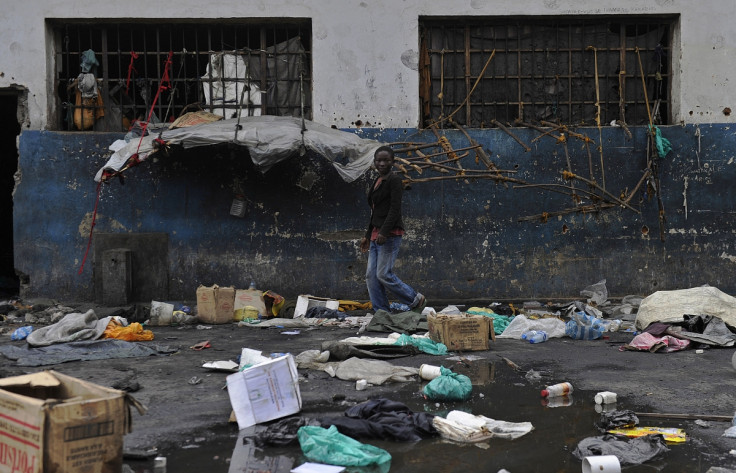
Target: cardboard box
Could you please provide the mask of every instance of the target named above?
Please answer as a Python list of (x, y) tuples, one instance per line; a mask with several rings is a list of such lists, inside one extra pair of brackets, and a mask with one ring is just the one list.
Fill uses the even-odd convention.
[(45, 371), (27, 375), (0, 379), (0, 460), (0, 473), (39, 473), (51, 471), (97, 473), (118, 473), (122, 471), (123, 449), (123, 436), (131, 431), (130, 404), (134, 405), (143, 413), (145, 409), (125, 392), (100, 386), (52, 371)]
[(263, 292), (256, 289), (239, 289), (235, 291), (234, 312), (234, 320), (242, 320), (245, 318), (249, 318), (246, 309), (248, 306), (253, 307), (263, 316), (267, 316), (266, 306), (263, 297)]
[(489, 337), (494, 337), (492, 325), (493, 319), (485, 315), (464, 314), (429, 314), (427, 318), (430, 338), (434, 341), (445, 344), (450, 351), (473, 351), (489, 349)]
[(297, 300), (294, 312), (294, 318), (303, 317), (311, 307), (326, 307), (330, 309), (337, 310), (339, 307), (339, 301), (333, 299), (316, 297), (311, 295), (300, 295)]
[(197, 290), (197, 317), (204, 323), (221, 324), (233, 322), (234, 310), (235, 291), (234, 287), (219, 287), (217, 284), (210, 287), (200, 285)]
[(277, 358), (268, 359), (242, 371), (226, 376), (228, 393), (238, 426), (241, 430), (255, 424), (279, 418), (296, 413), (301, 410), (302, 401), (298, 381), (298, 374), (295, 361), (291, 353)]

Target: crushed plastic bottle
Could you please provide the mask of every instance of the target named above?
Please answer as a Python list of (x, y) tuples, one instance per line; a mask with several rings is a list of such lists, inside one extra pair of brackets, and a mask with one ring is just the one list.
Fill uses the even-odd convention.
[(20, 327), (14, 331), (11, 335), (11, 340), (23, 340), (27, 338), (29, 334), (33, 331), (33, 327), (31, 326), (22, 326), (24, 327)]
[(548, 336), (546, 332), (544, 331), (531, 330), (526, 332), (521, 336), (522, 340), (526, 340), (530, 343), (541, 343), (547, 340)]
[(256, 285), (254, 280), (251, 280), (249, 287), (250, 290), (254, 290), (256, 289)]

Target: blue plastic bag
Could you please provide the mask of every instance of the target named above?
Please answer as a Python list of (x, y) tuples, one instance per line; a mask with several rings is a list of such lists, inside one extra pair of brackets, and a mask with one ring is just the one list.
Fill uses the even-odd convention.
[(573, 312), (569, 321), (565, 324), (565, 334), (572, 338), (579, 340), (590, 340), (597, 339), (601, 337), (606, 328), (600, 319), (582, 312)]

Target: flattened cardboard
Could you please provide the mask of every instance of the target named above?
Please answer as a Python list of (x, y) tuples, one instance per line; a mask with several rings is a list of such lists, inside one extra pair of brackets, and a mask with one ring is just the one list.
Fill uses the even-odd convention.
[(493, 319), (482, 315), (466, 314), (429, 314), (427, 318), (430, 338), (436, 342), (445, 344), (450, 351), (476, 351), (489, 349), (489, 339), (492, 335), (492, 327)]
[(335, 310), (339, 309), (339, 301), (333, 299), (317, 297), (310, 295), (300, 295), (297, 300), (294, 312), (294, 318), (303, 317), (311, 307), (324, 307)]
[(283, 417), (300, 411), (302, 402), (299, 388), (296, 364), (292, 355), (288, 355), (268, 360), (236, 373), (227, 376), (227, 388), (233, 410), (240, 430), (255, 424)]
[(123, 435), (131, 431), (130, 403), (142, 407), (125, 392), (100, 386), (52, 371), (45, 371), (29, 375), (0, 379), (0, 451), (4, 452), (0, 457), (0, 473), (41, 473), (45, 471), (83, 471), (87, 473), (117, 473), (122, 470)]

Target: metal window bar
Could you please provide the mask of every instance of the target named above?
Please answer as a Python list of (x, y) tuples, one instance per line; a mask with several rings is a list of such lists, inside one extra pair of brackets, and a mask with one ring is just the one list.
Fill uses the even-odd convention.
[[(56, 83), (58, 105), (57, 127), (62, 130), (80, 130), (73, 118), (81, 112), (105, 115), (94, 120), (93, 127), (88, 120), (83, 128), (87, 131), (127, 131), (134, 120), (145, 120), (161, 82), (164, 64), (169, 52), (173, 51), (172, 65), (169, 71), (171, 88), (162, 90), (154, 111), (157, 120), (171, 120), (189, 111), (203, 110), (228, 118), (240, 115), (263, 115), (267, 114), (312, 117), (311, 84), (311, 25), (309, 20), (295, 19), (291, 21), (235, 22), (220, 24), (185, 22), (167, 24), (112, 22), (107, 23), (65, 22), (52, 25), (59, 38)], [(85, 51), (92, 49), (99, 64), (94, 72), (101, 101), (91, 105), (78, 104), (75, 82), (80, 73), (80, 61)], [(232, 67), (229, 73), (212, 76), (214, 69), (213, 59), (217, 56), (232, 58)], [(218, 90), (235, 91), (221, 94), (223, 99), (216, 104), (214, 98)], [(138, 54), (138, 59), (132, 59), (132, 53)], [(127, 84), (131, 60), (130, 80)]]
[[(636, 51), (641, 55), (651, 110), (657, 124), (670, 124), (670, 99), (671, 41), (675, 18), (596, 17), (580, 19), (480, 21), (476, 19), (450, 20), (421, 19), (423, 46), (430, 62), (421, 72), (420, 83), (431, 85), (422, 88), (423, 118), (423, 125), (442, 124), (445, 117), (462, 107), (452, 118), (466, 126), (485, 127), (493, 120), (512, 126), (519, 120), (528, 122), (557, 121), (568, 124), (593, 126), (598, 112), (596, 105), (596, 84), (599, 90), (600, 119), (603, 126), (619, 120), (629, 125), (639, 125), (649, 122)], [(478, 78), (483, 66), (494, 50), (495, 57), (471, 96), (465, 98)]]

